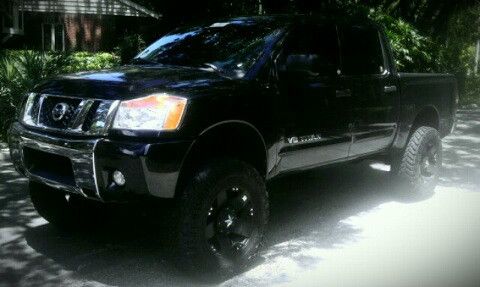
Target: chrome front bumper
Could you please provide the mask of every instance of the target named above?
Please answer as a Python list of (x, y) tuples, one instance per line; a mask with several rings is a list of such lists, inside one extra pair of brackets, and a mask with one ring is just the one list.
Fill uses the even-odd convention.
[[(14, 123), (10, 131), (9, 141), (11, 158), (17, 170), (29, 178), (55, 188), (64, 190), (71, 193), (79, 194), (87, 198), (98, 200), (102, 200), (98, 187), (95, 166), (95, 158), (94, 151), (99, 139), (68, 140), (34, 132), (26, 129), (18, 123)], [(63, 156), (71, 160), (75, 185), (71, 185), (63, 184), (33, 172), (29, 171), (25, 164), (23, 151), (25, 146), (26, 147), (48, 153)]]
[[(150, 143), (138, 141), (113, 141), (107, 138), (82, 138), (55, 136), (44, 131), (38, 131), (26, 128), (18, 122), (12, 125), (9, 136), (9, 142), (11, 158), (17, 170), (30, 179), (67, 192), (78, 194), (90, 199), (108, 202), (128, 201), (147, 196), (151, 196), (159, 198), (174, 198), (176, 191), (176, 186), (183, 161), (192, 144), (192, 140)], [(123, 172), (127, 183), (123, 186), (116, 185), (112, 180), (112, 173), (117, 170)], [(61, 177), (64, 170), (68, 177)], [(39, 157), (32, 157), (32, 154), (42, 155)]]

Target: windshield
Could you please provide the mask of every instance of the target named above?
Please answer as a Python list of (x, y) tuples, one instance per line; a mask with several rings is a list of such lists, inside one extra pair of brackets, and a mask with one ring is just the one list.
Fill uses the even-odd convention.
[(203, 26), (198, 26), (189, 28), (179, 29), (161, 38), (135, 57), (134, 62), (149, 64), (159, 64), (183, 66), (198, 67), (214, 70), (225, 74), (231, 77), (242, 78), (251, 67), (252, 67), (262, 54), (269, 43), (277, 37), (280, 30), (269, 22), (251, 22), (236, 20), (237, 21), (218, 22)]

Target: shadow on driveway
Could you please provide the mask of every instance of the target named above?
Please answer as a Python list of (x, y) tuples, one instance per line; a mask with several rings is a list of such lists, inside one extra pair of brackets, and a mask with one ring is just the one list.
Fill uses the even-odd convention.
[[(13, 266), (4, 270), (11, 284), (62, 284), (80, 281), (96, 281), (104, 284), (124, 286), (140, 285), (144, 286), (175, 285), (192, 286), (193, 282), (177, 270), (172, 262), (174, 245), (172, 207), (166, 202), (159, 202), (149, 205), (149, 211), (143, 207), (135, 206), (125, 206), (112, 209), (105, 226), (88, 230), (80, 230), (70, 233), (59, 232), (47, 223), (29, 228), (28, 223), (38, 217), (33, 211), (26, 196), (25, 186), (23, 185), (17, 196), (9, 199), (11, 206), (8, 210), (12, 213), (19, 212), (23, 220), (25, 242), (22, 237), (7, 243), (2, 247), (1, 256), (4, 267), (10, 260)], [(357, 164), (340, 166), (282, 178), (270, 183), (269, 188), (271, 200), (271, 220), (267, 234), (266, 245), (256, 266), (280, 256), (288, 257), (307, 269), (316, 264), (317, 257), (296, 256), (298, 250), (313, 247), (327, 248), (334, 245), (355, 240), (358, 231), (340, 221), (348, 217), (373, 208), (383, 203), (395, 200), (388, 174), (384, 171), (371, 169), (369, 161)], [(161, 211), (152, 212), (153, 206)], [(293, 241), (298, 243), (292, 244), (281, 244)]]

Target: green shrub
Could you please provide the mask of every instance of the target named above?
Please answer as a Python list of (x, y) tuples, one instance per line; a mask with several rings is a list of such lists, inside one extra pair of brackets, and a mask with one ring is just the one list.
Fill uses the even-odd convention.
[(120, 63), (119, 57), (108, 53), (97, 53), (79, 52), (70, 54), (49, 52), (45, 53), (41, 52), (25, 50), (17, 51), (2, 51), (0, 54), (0, 140), (5, 140), (7, 130), (19, 108), (25, 94), (44, 79), (62, 73), (70, 73), (87, 70), (95, 70), (112, 68)]
[(67, 73), (82, 71), (96, 70), (107, 69), (112, 68), (120, 64), (120, 58), (114, 54), (108, 53), (98, 53), (82, 52), (78, 52), (70, 55), (68, 65), (64, 68), (64, 72), (69, 72)]
[(372, 19), (384, 25), (387, 36), (390, 40), (395, 60), (399, 71), (406, 72), (434, 72), (439, 70), (440, 63), (438, 61), (438, 56), (439, 50), (436, 48), (433, 40), (423, 35), (414, 27), (410, 24), (400, 19), (397, 19), (372, 9), (369, 15)]
[(123, 38), (119, 45), (114, 49), (116, 54), (120, 56), (122, 64), (125, 64), (129, 62), (141, 51), (146, 48), (146, 44), (142, 36), (137, 34), (132, 34), (134, 35), (129, 35)]
[(43, 79), (54, 75), (64, 67), (68, 61), (67, 56), (57, 53), (50, 53), (48, 54), (31, 51), (6, 51), (0, 57), (0, 124), (0, 138), (4, 138), (7, 129), (15, 115), (25, 93), (32, 88)]
[(4, 134), (16, 112), (16, 107), (19, 106), (21, 97), (16, 97), (13, 95), (21, 95), (23, 91), (20, 81), (21, 81), (21, 74), (18, 69), (15, 61), (11, 59), (7, 58), (3, 55), (4, 56), (0, 56), (0, 140), (2, 140)]
[(339, 4), (340, 10), (345, 12), (353, 17), (362, 18), (366, 17), (385, 27), (385, 31), (391, 44), (395, 60), (399, 71), (404, 72), (433, 72), (439, 70), (439, 64), (438, 59), (439, 49), (432, 39), (424, 35), (412, 25), (398, 18), (391, 17), (380, 9), (369, 8), (363, 4), (357, 3), (360, 1), (345, 1)]

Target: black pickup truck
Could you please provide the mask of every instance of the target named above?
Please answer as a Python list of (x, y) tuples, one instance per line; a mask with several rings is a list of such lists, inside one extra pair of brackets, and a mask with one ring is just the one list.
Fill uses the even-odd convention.
[(432, 192), (437, 182), (442, 160), (441, 138), (452, 132), (458, 99), (455, 79), (452, 75), (406, 74), (397, 71), (389, 43), (382, 28), (367, 20), (298, 16), (268, 16), (236, 18), (178, 29), (156, 41), (132, 60), (131, 64), (116, 69), (59, 76), (40, 84), (26, 96), (18, 121), (11, 126), (9, 140), (11, 157), (18, 171), (29, 178), (31, 199), (39, 214), (59, 228), (100, 221), (91, 205), (156, 198), (170, 199), (178, 205), (178, 259), (190, 270), (224, 270), (246, 265), (257, 254), (269, 216), (269, 205), (266, 182), (278, 176), (332, 164), (372, 157), (382, 158), (392, 166), (391, 172), (410, 194)]

